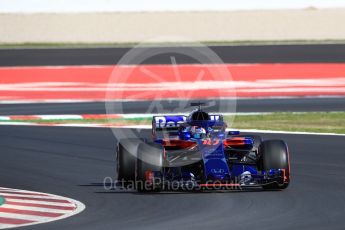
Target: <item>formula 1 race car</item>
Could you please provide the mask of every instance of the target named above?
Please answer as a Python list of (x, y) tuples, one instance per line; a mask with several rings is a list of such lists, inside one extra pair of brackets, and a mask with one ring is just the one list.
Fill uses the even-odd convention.
[(251, 187), (261, 187), (265, 189), (284, 189), (288, 187), (290, 180), (290, 170), (289, 153), (287, 145), (283, 140), (262, 140), (260, 136), (252, 135), (240, 135), (239, 131), (226, 131), (227, 126), (222, 115), (214, 114), (209, 114), (201, 109), (202, 103), (192, 103), (192, 106), (199, 106), (189, 115), (154, 116), (152, 122), (152, 131), (153, 141), (142, 139), (123, 139), (119, 141), (117, 148), (117, 181), (126, 187), (132, 187), (141, 192), (184, 189), (192, 190), (217, 189), (239, 189)]

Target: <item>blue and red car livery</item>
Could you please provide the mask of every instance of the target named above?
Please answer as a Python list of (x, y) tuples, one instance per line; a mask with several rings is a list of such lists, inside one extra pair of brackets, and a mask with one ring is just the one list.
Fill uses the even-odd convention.
[(188, 189), (192, 190), (209, 188), (214, 189), (239, 189), (253, 187), (261, 187), (265, 189), (284, 189), (288, 187), (290, 180), (290, 164), (288, 146), (283, 140), (262, 140), (261, 136), (240, 134), (239, 131), (227, 131), (227, 126), (221, 114), (209, 114), (201, 109), (201, 104), (188, 115), (154, 116), (152, 120), (152, 134), (153, 140), (137, 139), (124, 139), (119, 142), (117, 150), (117, 168), (118, 180), (125, 185), (132, 183), (137, 190), (142, 192), (178, 189)]

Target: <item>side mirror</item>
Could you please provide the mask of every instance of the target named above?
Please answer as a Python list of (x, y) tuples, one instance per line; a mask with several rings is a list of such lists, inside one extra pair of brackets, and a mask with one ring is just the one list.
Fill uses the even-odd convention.
[(229, 130), (228, 135), (239, 135), (240, 133), (240, 131), (236, 130), (234, 131), (230, 131)]

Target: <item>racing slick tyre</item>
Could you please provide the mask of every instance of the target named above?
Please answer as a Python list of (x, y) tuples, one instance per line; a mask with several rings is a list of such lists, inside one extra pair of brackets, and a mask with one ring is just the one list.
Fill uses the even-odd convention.
[(138, 145), (138, 150), (136, 164), (136, 187), (139, 192), (144, 192), (159, 191), (160, 189), (156, 183), (153, 172), (157, 173), (158, 172), (162, 172), (163, 160), (163, 149), (160, 145), (153, 143), (142, 143)]
[(268, 170), (273, 169), (282, 169), (285, 171), (283, 181), (275, 181), (274, 183), (270, 183), (265, 185), (263, 185), (263, 189), (284, 189), (288, 187), (290, 180), (290, 169), (289, 154), (287, 145), (284, 141), (280, 140), (267, 140), (263, 141), (259, 147), (259, 152), (260, 158), (259, 165), (262, 170), (270, 171)]
[(120, 182), (124, 182), (124, 185), (126, 185), (130, 182), (134, 183), (135, 179), (135, 167), (137, 156), (137, 151), (139, 144), (143, 142), (143, 140), (132, 138), (134, 139), (123, 139), (119, 141), (117, 148), (117, 171), (118, 181)]

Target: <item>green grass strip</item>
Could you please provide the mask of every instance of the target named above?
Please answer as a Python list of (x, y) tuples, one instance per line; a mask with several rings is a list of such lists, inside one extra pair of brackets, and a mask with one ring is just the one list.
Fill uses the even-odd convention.
[(1, 196), (0, 197), (0, 206), (4, 204), (5, 202), (5, 198)]
[[(255, 129), (264, 130), (287, 131), (309, 132), (332, 133), (345, 134), (345, 112), (309, 112), (303, 113), (283, 112), (281, 113), (264, 114), (260, 115), (254, 114), (235, 116), (224, 116), (225, 121), (228, 123), (229, 128), (240, 129)], [(151, 125), (151, 118), (137, 117), (139, 118), (124, 118), (102, 119), (69, 119), (63, 120), (59, 119), (49, 120), (22, 120), (0, 121), (4, 123), (21, 122), (26, 122), (60, 124), (103, 124), (126, 125)]]
[[(320, 112), (298, 113), (293, 113), (276, 113), (263, 115), (247, 116), (235, 116), (233, 124), (233, 128), (244, 129), (256, 129), (265, 130), (288, 131), (313, 132), (345, 134), (345, 112)], [(225, 119), (227, 121), (231, 121), (231, 117), (226, 116)]]

